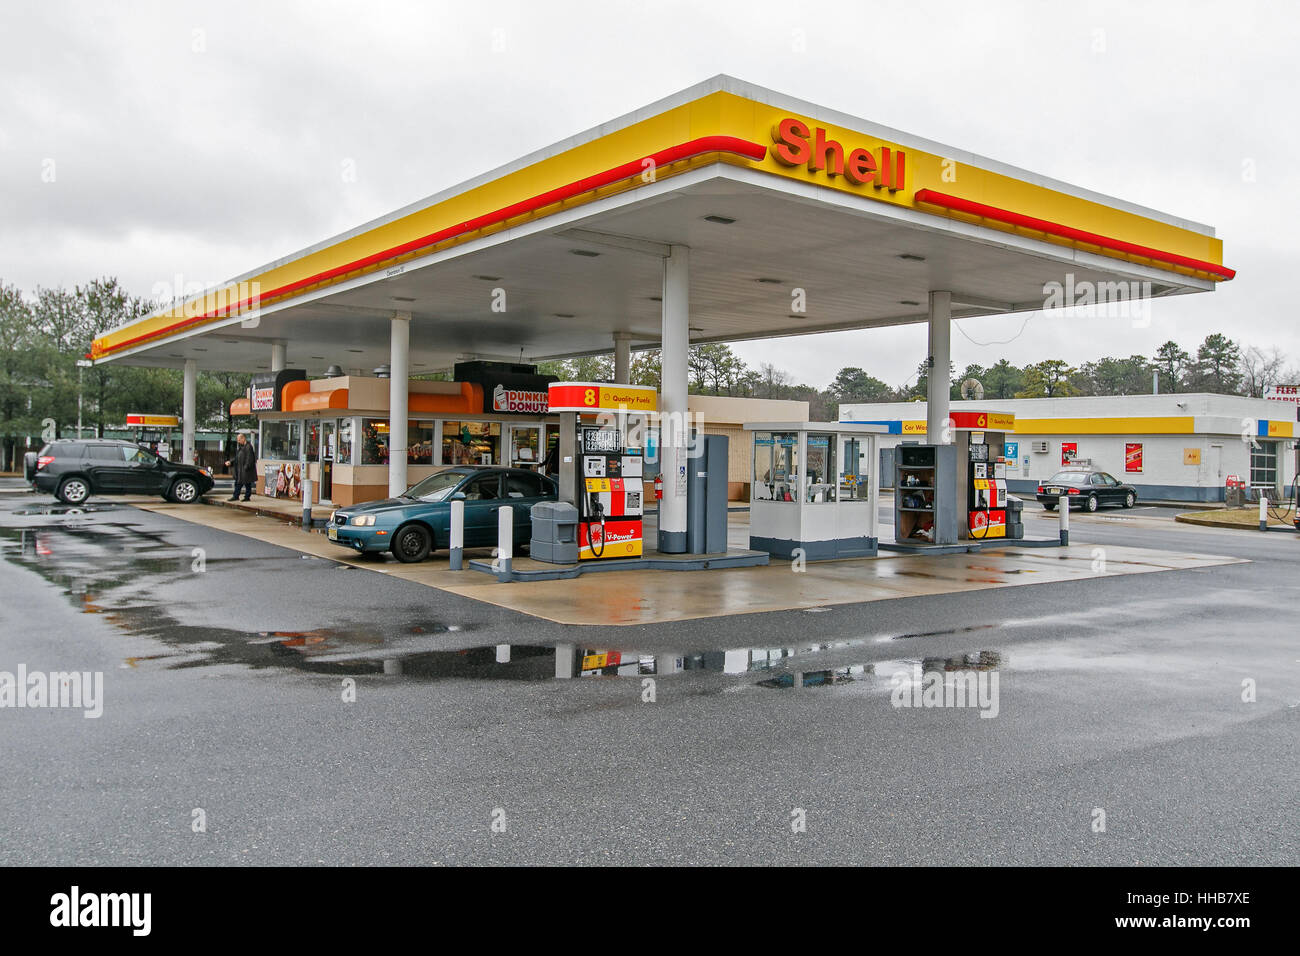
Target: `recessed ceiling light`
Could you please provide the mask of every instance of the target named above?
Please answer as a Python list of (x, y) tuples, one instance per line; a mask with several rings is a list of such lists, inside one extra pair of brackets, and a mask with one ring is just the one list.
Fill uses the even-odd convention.
[(755, 280), (757, 283), (771, 284), (783, 284), (783, 280), (767, 277), (761, 277)]
[(229, 340), (222, 340), (227, 344), (242, 344), (242, 340), (233, 340), (227, 339)]
[(407, 303), (416, 301), (415, 297), (392, 296), (392, 300), (398, 302), (407, 302)]
[(719, 215), (709, 215), (704, 217), (705, 221), (720, 224), (733, 224), (736, 220), (732, 218)]
[(908, 253), (898, 255), (898, 258), (903, 260), (920, 262), (925, 261), (925, 257), (920, 255)]
[(266, 369), (270, 366), (266, 365), (260, 365), (256, 366), (259, 369)]
[(192, 347), (192, 351), (199, 352), (205, 352), (209, 350), (206, 348)]
[(652, 296), (647, 298), (649, 301), (662, 302), (662, 296)]
[(473, 278), (485, 281), (498, 281), (502, 278), (500, 276), (496, 276), (479, 274), (472, 276)]
[(316, 360), (324, 360), (324, 356), (310, 356), (311, 359)]
[(182, 354), (178, 353), (168, 353), (170, 358), (171, 357), (182, 358), (183, 356)]
[(921, 303), (915, 300), (899, 300), (899, 303), (904, 305), (911, 306), (919, 306)]
[(575, 315), (571, 313), (553, 313), (554, 317), (566, 319), (570, 319), (575, 317)]
[(598, 257), (601, 253), (583, 249), (570, 249), (570, 253), (574, 255), (591, 258)]
[(350, 349), (352, 348), (346, 350), (349, 352), (359, 354), (363, 353), (365, 351), (362, 349)]

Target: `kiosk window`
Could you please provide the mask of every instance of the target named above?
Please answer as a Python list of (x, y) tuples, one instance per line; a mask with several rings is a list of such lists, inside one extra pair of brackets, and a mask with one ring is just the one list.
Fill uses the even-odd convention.
[(835, 460), (835, 444), (834, 435), (811, 433), (807, 437), (807, 469), (808, 479), (806, 495), (809, 503), (835, 502), (838, 483)]
[(301, 421), (263, 421), (261, 427), (261, 438), (260, 443), (261, 457), (272, 460), (291, 461), (299, 460), (301, 449)]
[(500, 498), (500, 473), (495, 473), (476, 478), (464, 487), (467, 501), (492, 500)]
[(756, 432), (754, 439), (754, 475), (753, 496), (754, 500), (769, 500), (791, 502), (797, 502), (798, 464), (798, 433), (787, 433)]
[(442, 460), (444, 464), (455, 465), (471, 464), (475, 465), (500, 463), (501, 424), (497, 422), (447, 421), (443, 423), (442, 440)]
[(862, 438), (848, 437), (841, 439), (838, 494), (840, 501), (868, 501), (870, 486), (870, 474), (868, 470), (869, 453), (868, 455), (869, 442)]

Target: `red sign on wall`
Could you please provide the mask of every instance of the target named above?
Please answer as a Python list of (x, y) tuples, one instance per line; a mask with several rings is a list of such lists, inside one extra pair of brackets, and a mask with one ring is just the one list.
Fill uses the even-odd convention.
[(1078, 456), (1077, 442), (1062, 442), (1061, 449), (1061, 466), (1068, 466), (1073, 463)]
[(1141, 473), (1143, 470), (1143, 443), (1126, 443), (1125, 448), (1125, 471), (1129, 473)]

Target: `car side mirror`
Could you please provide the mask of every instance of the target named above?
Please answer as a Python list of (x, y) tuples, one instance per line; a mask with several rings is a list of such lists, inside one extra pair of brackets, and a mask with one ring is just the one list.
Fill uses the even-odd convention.
[(467, 500), (467, 496), (464, 492), (458, 491), (451, 495), (451, 500), (458, 500), (463, 501)]

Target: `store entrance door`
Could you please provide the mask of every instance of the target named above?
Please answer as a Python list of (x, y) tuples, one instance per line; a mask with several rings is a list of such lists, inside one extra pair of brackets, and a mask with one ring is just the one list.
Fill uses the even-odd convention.
[(332, 501), (332, 467), (335, 456), (335, 447), (336, 425), (335, 421), (326, 421), (322, 423), (320, 456), (321, 470), (321, 481), (320, 498), (322, 502)]

